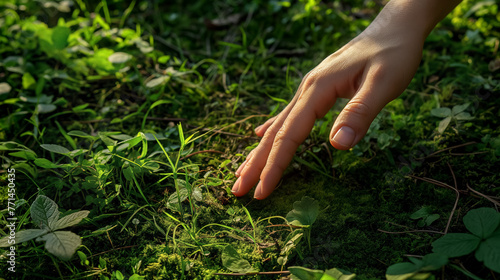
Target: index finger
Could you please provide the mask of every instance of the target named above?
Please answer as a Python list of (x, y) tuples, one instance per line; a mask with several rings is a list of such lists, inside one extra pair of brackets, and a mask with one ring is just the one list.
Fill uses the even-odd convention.
[(284, 122), (276, 135), (268, 158), (265, 166), (262, 171), (259, 184), (258, 183), (254, 197), (258, 199), (263, 199), (273, 192), (287, 166), (288, 166), (300, 144), (307, 138), (313, 126), (316, 119), (322, 117), (335, 101), (335, 94), (328, 92), (330, 100), (325, 100), (325, 93), (317, 93), (320, 87), (314, 86), (306, 91), (303, 96), (297, 102)]

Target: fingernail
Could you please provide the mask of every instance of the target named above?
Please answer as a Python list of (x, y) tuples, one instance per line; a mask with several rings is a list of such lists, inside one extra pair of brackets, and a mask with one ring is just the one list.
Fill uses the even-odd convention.
[(233, 193), (237, 193), (239, 191), (241, 178), (242, 177), (238, 178), (233, 186), (232, 190), (230, 191)]
[(257, 186), (255, 191), (254, 196), (255, 199), (259, 199), (260, 201), (262, 192), (261, 188), (262, 190), (262, 185), (260, 181), (259, 182)]
[(256, 127), (254, 131), (257, 133), (258, 133), (258, 132), (263, 126), (264, 125), (259, 125), (261, 126)]
[(352, 145), (355, 139), (355, 133), (353, 129), (347, 126), (342, 126), (337, 132), (333, 138), (333, 141), (342, 146), (350, 148)]

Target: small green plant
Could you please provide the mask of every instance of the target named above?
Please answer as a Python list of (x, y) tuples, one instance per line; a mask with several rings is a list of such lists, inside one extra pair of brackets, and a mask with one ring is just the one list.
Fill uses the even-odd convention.
[(36, 241), (46, 241), (45, 248), (52, 254), (62, 260), (68, 260), (72, 257), (76, 250), (81, 244), (80, 236), (70, 231), (60, 231), (58, 230), (75, 225), (88, 216), (89, 211), (85, 210), (76, 212), (59, 218), (60, 215), (57, 204), (49, 198), (43, 195), (39, 195), (31, 206), (30, 211), (33, 222), (38, 225), (41, 229), (30, 229), (17, 232), (14, 238), (11, 234), (0, 239), (0, 247), (7, 247), (25, 242), (36, 238)]
[(436, 270), (447, 264), (448, 260), (447, 256), (440, 254), (432, 253), (424, 256), (421, 260), (414, 257), (409, 257), (411, 262), (407, 262), (399, 263), (392, 265), (387, 269), (386, 276), (387, 280), (419, 280), (428, 279), (432, 275), (430, 271)]
[(483, 262), (486, 267), (496, 272), (500, 272), (500, 213), (491, 208), (480, 208), (469, 211), (464, 217), (463, 220), (466, 228), (473, 234), (467, 233), (449, 233), (442, 237), (432, 243), (433, 252), (445, 255), (450, 258), (464, 256), (474, 252), (477, 260)]
[(224, 249), (222, 253), (222, 260), (223, 266), (230, 270), (234, 272), (243, 273), (253, 273), (258, 271), (253, 267), (252, 267), (248, 261), (242, 258), (234, 248), (233, 246), (229, 245), (227, 245)]
[(293, 231), (287, 238), (285, 242), (286, 242), (280, 252), (280, 257), (278, 257), (277, 261), (282, 267), (288, 262), (289, 258), (293, 251), (297, 246), (300, 242), (301, 238), (303, 237), (304, 233), (297, 231)]
[(455, 105), (452, 109), (445, 107), (439, 108), (435, 108), (430, 111), (431, 115), (441, 118), (445, 118), (440, 121), (438, 128), (438, 132), (442, 134), (446, 129), (452, 120), (453, 120), (458, 124), (459, 121), (471, 120), (474, 118), (467, 112), (464, 111), (469, 107), (470, 103), (466, 103), (461, 105)]
[(303, 267), (293, 266), (288, 268), (292, 275), (291, 278), (293, 280), (350, 280), (356, 278), (356, 274), (334, 268), (325, 271), (321, 270), (317, 270), (305, 268)]
[[(449, 233), (438, 239), (432, 243), (433, 249), (433, 253), (425, 255), (422, 259), (411, 257), (409, 258), (411, 262), (398, 263), (390, 266), (385, 273), (388, 280), (420, 280), (432, 277), (431, 271), (436, 270), (449, 263), (449, 258), (464, 256), (469, 254), (475, 251), (475, 256), (478, 261), (483, 261), (486, 267), (496, 272), (500, 272), (500, 214), (491, 208), (480, 208), (469, 211), (464, 217), (463, 220), (466, 227), (472, 234), (466, 233)], [(471, 273), (455, 265), (451, 264), (452, 267), (468, 276), (478, 278)], [(421, 216), (426, 213), (431, 213), (424, 207), (412, 215)]]
[(431, 209), (428, 207), (422, 207), (422, 208), (413, 213), (410, 217), (410, 218), (414, 220), (418, 220), (418, 221), (417, 225), (420, 227), (429, 226), (441, 216), (438, 214), (432, 214)]
[(296, 226), (303, 227), (305, 231), (305, 235), (308, 245), (309, 250), (311, 250), (311, 227), (314, 222), (319, 214), (319, 202), (307, 196), (303, 196), (301, 201), (297, 201), (293, 203), (294, 209), (289, 212), (286, 216), (286, 219), (289, 224)]

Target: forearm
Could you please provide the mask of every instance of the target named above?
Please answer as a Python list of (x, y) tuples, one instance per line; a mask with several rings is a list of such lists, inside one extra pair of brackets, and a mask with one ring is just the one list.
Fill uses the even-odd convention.
[(378, 34), (385, 34), (389, 36), (397, 34), (403, 34), (413, 36), (422, 43), (439, 21), (440, 21), (459, 4), (462, 0), (391, 0), (382, 10), (376, 18), (365, 31), (365, 35), (374, 36), (378, 36)]

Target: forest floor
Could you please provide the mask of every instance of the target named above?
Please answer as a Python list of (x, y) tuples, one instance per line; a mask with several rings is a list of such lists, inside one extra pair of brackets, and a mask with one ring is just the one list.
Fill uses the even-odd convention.
[[(341, 99), (325, 117), (317, 121), (308, 139), (300, 146), (276, 191), (267, 200), (255, 200), (252, 193), (238, 199), (231, 194), (236, 169), (259, 141), (253, 129), (281, 111), (291, 99), (304, 75), (325, 58), (360, 33), (383, 7), (376, 1), (200, 1), (93, 1), (78, 0), (57, 2), (9, 0), (0, 2), (0, 206), (0, 237), (1, 279), (288, 279), (291, 271), (296, 279), (352, 279), (399, 279), (500, 279), (500, 172), (500, 51), (500, 20), (496, 1), (463, 1), (427, 38), (420, 68), (406, 91), (382, 110), (359, 145), (348, 151), (336, 150), (328, 144), (330, 129), (346, 101)], [(454, 239), (470, 231), (466, 251), (442, 243), (462, 244)], [(15, 233), (20, 244), (11, 247), (7, 237)]]

